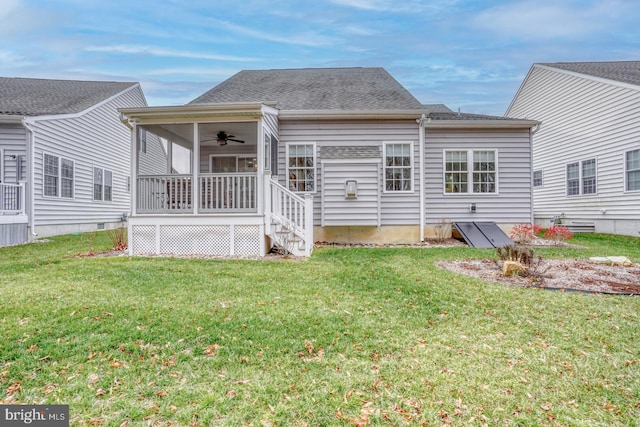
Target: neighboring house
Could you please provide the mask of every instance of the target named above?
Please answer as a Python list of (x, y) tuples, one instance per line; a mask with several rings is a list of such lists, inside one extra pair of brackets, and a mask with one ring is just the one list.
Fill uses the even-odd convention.
[[(185, 106), (120, 109), (129, 120), (134, 135), (155, 135), (166, 140), (168, 157), (161, 173), (142, 171), (139, 159), (132, 158), (132, 175), (135, 180), (129, 224), (130, 254), (194, 254), (252, 256), (264, 255), (275, 242), (297, 254), (310, 255), (314, 241), (382, 243), (414, 243), (434, 234), (434, 228), (442, 221), (495, 221), (504, 228), (532, 221), (531, 182), (531, 130), (539, 122), (456, 113), (442, 105), (423, 105), (382, 68), (338, 68), (241, 71)], [(176, 159), (185, 156), (190, 167), (177, 172)]]
[(19, 78), (0, 78), (0, 246), (21, 243), (37, 236), (42, 237), (67, 233), (108, 228), (120, 223), (122, 216), (130, 210), (130, 178), (131, 134), (122, 122), (117, 109), (123, 107), (145, 106), (146, 102), (138, 83), (51, 80)]
[(534, 64), (525, 79), (506, 112), (509, 117), (525, 117), (541, 121), (542, 125), (533, 138), (533, 154), (534, 214), (536, 222), (546, 227), (553, 221), (558, 221), (577, 230), (584, 229), (601, 232), (638, 236), (640, 232), (640, 61), (623, 62), (586, 62)]

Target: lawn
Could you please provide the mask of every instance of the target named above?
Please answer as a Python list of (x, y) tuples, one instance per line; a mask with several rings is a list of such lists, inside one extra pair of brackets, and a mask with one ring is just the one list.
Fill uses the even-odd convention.
[[(513, 288), (484, 282), (434, 267), (439, 260), (494, 257), (494, 251), (468, 248), (318, 248), (309, 260), (211, 260), (73, 256), (110, 247), (105, 233), (54, 238), (49, 242), (0, 249), (0, 403), (70, 404), (71, 425), (199, 425), (311, 426), (328, 425), (443, 425), (594, 426), (637, 425), (640, 415), (640, 298), (556, 292), (530, 288)], [(640, 239), (600, 235), (577, 235), (573, 240), (581, 249), (553, 248), (536, 250), (545, 257), (584, 257), (596, 255), (625, 255), (640, 263)]]

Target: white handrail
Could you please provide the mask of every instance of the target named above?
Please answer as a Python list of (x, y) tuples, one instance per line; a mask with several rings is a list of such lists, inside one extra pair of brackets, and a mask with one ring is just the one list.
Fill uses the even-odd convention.
[[(267, 179), (266, 189), (270, 196), (267, 202), (265, 212), (266, 217), (269, 224), (268, 228), (270, 231), (270, 223), (273, 222), (282, 225), (300, 239), (302, 240), (305, 256), (310, 256), (313, 246), (313, 196), (306, 193), (303, 198), (289, 190), (271, 178)], [(277, 242), (278, 238), (271, 233)]]
[(25, 215), (25, 205), (24, 201), (25, 191), (25, 187), (24, 183), (11, 184), (7, 183), (0, 183), (0, 214), (6, 214)]

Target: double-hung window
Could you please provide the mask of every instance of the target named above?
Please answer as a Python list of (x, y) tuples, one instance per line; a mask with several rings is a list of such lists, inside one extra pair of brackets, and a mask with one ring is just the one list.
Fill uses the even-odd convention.
[(112, 179), (112, 171), (96, 167), (94, 167), (93, 170), (94, 179), (93, 182), (93, 199), (97, 201), (112, 201), (113, 194), (112, 193), (113, 186)]
[(74, 198), (74, 172), (75, 166), (72, 160), (67, 159), (45, 153), (43, 159), (43, 167), (44, 175), (43, 192), (44, 196), (49, 197)]
[(543, 185), (543, 171), (541, 170), (534, 170), (533, 173), (533, 187), (542, 187)]
[(495, 150), (446, 150), (444, 158), (444, 192), (448, 194), (463, 194), (472, 193), (476, 194), (497, 193), (497, 154)]
[(636, 149), (625, 153), (625, 171), (626, 191), (640, 191), (640, 149)]
[(315, 144), (289, 144), (287, 147), (287, 167), (288, 187), (291, 191), (300, 192), (316, 192), (316, 176), (315, 172), (316, 164)]
[(408, 192), (412, 191), (412, 143), (384, 143), (384, 170), (385, 192)]
[(596, 159), (589, 159), (578, 162), (574, 162), (566, 165), (566, 194), (569, 196), (582, 195), (597, 194), (597, 188), (596, 165)]

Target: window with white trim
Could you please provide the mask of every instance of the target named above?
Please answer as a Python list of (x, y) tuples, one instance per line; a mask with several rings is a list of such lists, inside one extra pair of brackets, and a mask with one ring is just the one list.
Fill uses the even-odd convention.
[(594, 194), (597, 192), (596, 181), (596, 161), (597, 160), (593, 159), (582, 161), (581, 170), (582, 174), (581, 178), (582, 186), (582, 194)]
[(636, 149), (625, 153), (625, 171), (626, 191), (640, 191), (640, 149)]
[(497, 152), (494, 150), (446, 150), (444, 158), (444, 192), (448, 194), (460, 194), (471, 193), (480, 194), (497, 192)]
[(142, 153), (146, 153), (147, 151), (147, 132), (144, 128), (138, 127), (139, 133), (138, 137), (139, 141), (139, 152)]
[(408, 192), (412, 191), (412, 143), (384, 143), (384, 170), (385, 192)]
[(316, 162), (315, 144), (289, 144), (287, 147), (287, 171), (288, 187), (291, 191), (300, 192), (314, 192), (316, 189), (316, 176), (315, 172)]
[(533, 173), (533, 187), (542, 187), (543, 185), (543, 171), (541, 170), (534, 170)]
[(112, 201), (113, 194), (112, 193), (113, 186), (112, 183), (112, 171), (96, 167), (94, 167), (93, 170), (94, 179), (93, 182), (93, 200), (98, 201)]
[(75, 170), (74, 161), (45, 153), (43, 159), (43, 173), (44, 177), (43, 188), (43, 195), (49, 197), (74, 198)]
[(578, 162), (573, 162), (566, 165), (566, 192), (567, 196), (585, 195), (597, 193), (597, 178), (596, 159), (589, 159)]

